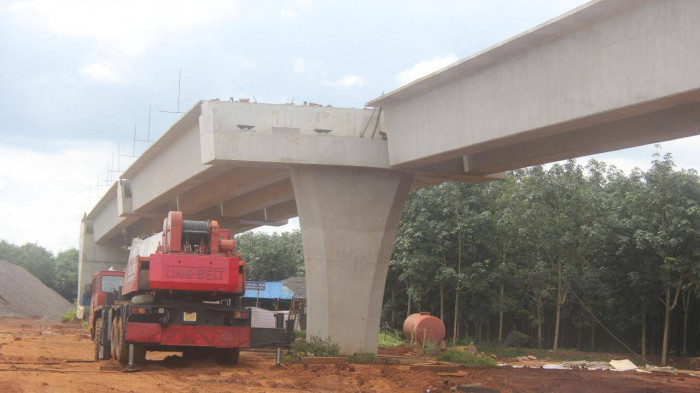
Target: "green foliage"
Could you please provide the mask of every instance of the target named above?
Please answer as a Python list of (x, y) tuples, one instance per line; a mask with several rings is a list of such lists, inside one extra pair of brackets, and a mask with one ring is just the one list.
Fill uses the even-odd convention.
[(72, 301), (76, 300), (77, 294), (78, 270), (78, 250), (73, 248), (59, 253), (55, 258), (56, 270), (54, 278), (55, 286), (56, 291), (66, 298)]
[(72, 310), (67, 312), (61, 316), (61, 322), (67, 323), (72, 322), (76, 320), (76, 310)]
[(247, 262), (247, 280), (272, 281), (279, 281), (291, 277), (304, 275), (303, 252), (301, 240), (301, 233), (298, 229), (291, 232), (275, 233), (271, 234), (250, 232), (246, 232), (236, 237), (236, 248)]
[(366, 363), (377, 363), (379, 359), (376, 354), (368, 353), (356, 353), (345, 357), (349, 363), (361, 364)]
[(306, 335), (306, 331), (304, 330), (294, 330), (294, 334), (296, 339), (298, 340), (302, 340), (305, 339)]
[(491, 358), (486, 356), (474, 355), (461, 349), (453, 348), (437, 356), (436, 360), (444, 361), (472, 366), (496, 366), (496, 361)]
[(404, 344), (404, 341), (401, 333), (395, 330), (385, 329), (380, 332), (378, 346), (381, 347), (393, 347), (398, 346)]
[(4, 260), (24, 268), (30, 273), (36, 277), (46, 285), (60, 294), (69, 301), (73, 302), (76, 300), (78, 275), (78, 250), (73, 248), (61, 252), (55, 256), (50, 252), (44, 248), (36, 244), (29, 243), (19, 246), (0, 240), (0, 259)]
[(332, 357), (339, 356), (339, 346), (329, 338), (325, 339), (317, 336), (312, 336), (305, 340), (296, 341), (291, 345), (291, 349), (294, 354), (299, 357)]
[[(635, 170), (628, 174), (602, 162), (591, 160), (585, 167), (572, 160), (547, 167), (537, 166), (509, 172), (501, 181), (478, 184), (447, 183), (411, 191), (407, 199), (390, 262), (382, 312), (383, 324), (397, 328), (410, 313), (427, 311), (441, 318), (446, 326), (448, 342), (470, 336), (463, 344), (475, 341), (480, 349), (486, 342), (498, 338), (501, 325), (501, 341), (514, 329), (528, 334), (530, 345), (552, 349), (556, 337), (559, 347), (617, 351), (623, 349), (591, 318), (590, 311), (627, 344), (640, 352), (642, 320), (646, 321), (646, 351), (659, 354), (665, 340), (677, 352), (700, 353), (700, 341), (691, 333), (699, 329), (700, 292), (700, 184), (696, 171), (676, 169), (670, 155), (656, 154), (648, 171)], [(668, 341), (662, 338), (665, 325), (670, 327)], [(687, 350), (683, 351), (682, 337), (683, 331), (687, 337)], [(497, 349), (501, 352), (517, 352), (521, 350)]]
[(426, 341), (425, 343), (420, 346), (420, 354), (424, 356), (434, 356), (439, 354), (440, 350), (439, 344), (431, 341)]

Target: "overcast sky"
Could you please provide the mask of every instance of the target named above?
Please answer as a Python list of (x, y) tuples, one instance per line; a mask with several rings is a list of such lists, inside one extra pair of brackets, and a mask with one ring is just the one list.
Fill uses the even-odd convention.
[[(106, 189), (108, 175), (114, 178), (131, 163), (127, 155), (145, 150), (145, 142), (132, 143), (135, 124), (138, 139), (146, 139), (149, 109), (152, 105), (150, 138), (159, 137), (179, 116), (160, 111), (176, 111), (178, 103), (178, 71), (182, 69), (180, 110), (185, 110), (201, 99), (256, 98), (259, 102), (277, 103), (309, 101), (343, 107), (358, 107), (381, 94), (492, 45), (585, 3), (581, 0), (343, 1), (288, 0), (284, 1), (134, 1), (0, 0), (0, 213), (0, 238), (18, 244), (32, 241), (55, 251), (77, 246), (80, 218)], [(647, 168), (654, 148), (649, 146), (596, 156), (624, 169)], [(673, 153), (678, 165), (687, 168), (700, 168), (697, 137), (663, 144), (664, 151)]]

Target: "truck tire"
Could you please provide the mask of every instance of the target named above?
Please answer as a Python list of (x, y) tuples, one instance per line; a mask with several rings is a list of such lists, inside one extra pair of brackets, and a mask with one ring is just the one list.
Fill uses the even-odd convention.
[(199, 361), (211, 358), (213, 354), (213, 350), (210, 348), (194, 347), (186, 348), (182, 350), (183, 358), (187, 360)]
[[(112, 342), (111, 349), (113, 357), (122, 364), (128, 364), (129, 356), (129, 345), (125, 339), (125, 327), (120, 316), (118, 316), (112, 320)], [(144, 347), (134, 344), (134, 364), (141, 364), (145, 362), (146, 351)]]
[[(110, 348), (106, 346), (100, 344), (100, 340), (102, 335), (103, 328), (102, 327), (102, 317), (98, 317), (96, 320), (94, 330), (95, 334), (94, 341), (94, 360), (107, 360), (111, 358)], [(100, 347), (102, 347), (102, 359), (99, 358), (100, 352)]]
[(222, 364), (237, 364), (239, 360), (240, 350), (239, 348), (216, 348), (214, 351), (214, 358), (217, 363)]

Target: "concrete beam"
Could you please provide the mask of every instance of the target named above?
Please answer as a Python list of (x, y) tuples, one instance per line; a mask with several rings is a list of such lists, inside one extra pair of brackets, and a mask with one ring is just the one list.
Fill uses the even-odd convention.
[(700, 103), (692, 104), (646, 114), (601, 125), (583, 128), (546, 138), (521, 143), (470, 155), (464, 157), (464, 171), (471, 175), (480, 175), (593, 154), (605, 151), (609, 151), (685, 137), (700, 134)]
[(413, 181), (413, 174), (386, 170), (316, 166), (292, 166), (292, 177), (301, 227), (307, 278), (308, 334), (331, 338), (338, 343), (343, 353), (365, 352), (376, 353), (377, 347), (382, 300), (389, 261), (401, 212), (408, 192)]
[(221, 205), (221, 212), (222, 216), (231, 218), (240, 217), (266, 207), (272, 206), (289, 201), (294, 200), (294, 193), (290, 179), (287, 178), (256, 190), (224, 202)]
[(285, 220), (298, 216), (295, 199), (290, 201), (284, 202), (276, 205), (267, 207), (264, 209), (265, 213), (265, 219), (271, 221), (278, 221)]
[[(478, 154), (526, 142), (566, 133), (585, 127), (592, 127), (697, 101), (700, 87), (700, 75), (697, 71), (700, 60), (700, 2), (693, 0), (605, 0), (591, 2), (573, 11), (424, 78), (368, 103), (384, 108), (390, 163), (393, 167), (412, 168)], [(588, 144), (587, 153), (607, 151), (614, 147), (603, 140)], [(660, 141), (674, 138), (660, 130), (654, 140)], [(618, 129), (610, 128), (608, 132), (616, 133)]]
[(289, 177), (289, 173), (286, 168), (282, 169), (265, 167), (249, 167), (245, 168), (239, 167), (231, 170), (196, 187), (180, 195), (178, 198), (180, 210), (185, 214), (193, 214), (198, 213), (212, 206), (245, 194), (254, 190), (271, 184)]

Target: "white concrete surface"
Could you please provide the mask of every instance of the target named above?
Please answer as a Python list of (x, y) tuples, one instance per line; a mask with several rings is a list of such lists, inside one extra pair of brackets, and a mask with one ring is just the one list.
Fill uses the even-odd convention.
[[(518, 149), (533, 149), (549, 137), (671, 108), (700, 100), (700, 23), (700, 2), (693, 0), (605, 0), (591, 2), (572, 12), (462, 61), (439, 72), (371, 101), (368, 105), (381, 106), (386, 114), (385, 125), (389, 138), (389, 162), (394, 167), (413, 168), (467, 156), (467, 161), (484, 162), (483, 158), (469, 159), (470, 155), (498, 156), (511, 165), (482, 166), (477, 173), (488, 173), (556, 160), (563, 156), (571, 157), (675, 138), (678, 134), (667, 134), (664, 129), (657, 130), (654, 137), (637, 140), (620, 137), (612, 147), (595, 133), (588, 137), (594, 140), (581, 153), (575, 149), (533, 152), (528, 159), (520, 161), (507, 155), (518, 144), (532, 141), (534, 146), (522, 145)], [(607, 133), (615, 134), (617, 129), (609, 126)]]
[(365, 352), (376, 353), (379, 334), (380, 313), (389, 261), (401, 212), (413, 179), (410, 173), (377, 169), (294, 165), (291, 171), (302, 233), (306, 273), (307, 307), (307, 336), (329, 337), (340, 345), (341, 353)]

